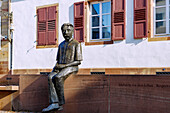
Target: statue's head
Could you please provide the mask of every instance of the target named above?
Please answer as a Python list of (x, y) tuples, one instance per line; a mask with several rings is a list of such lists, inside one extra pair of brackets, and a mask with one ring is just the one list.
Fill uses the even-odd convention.
[(74, 28), (72, 24), (68, 23), (64, 23), (61, 28), (63, 36), (67, 42), (68, 41), (72, 38), (73, 35), (74, 29)]

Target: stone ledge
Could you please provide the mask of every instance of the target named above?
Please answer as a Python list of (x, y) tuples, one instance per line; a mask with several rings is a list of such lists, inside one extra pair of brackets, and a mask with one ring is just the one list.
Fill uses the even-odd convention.
[(13, 91), (18, 91), (19, 90), (19, 86), (0, 86), (0, 90)]

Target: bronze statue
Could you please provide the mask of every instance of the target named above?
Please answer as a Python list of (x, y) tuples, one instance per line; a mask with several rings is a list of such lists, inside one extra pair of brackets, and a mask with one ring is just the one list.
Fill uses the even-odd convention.
[(82, 52), (81, 45), (77, 40), (73, 39), (73, 33), (74, 29), (72, 24), (66, 23), (64, 24), (63, 24), (61, 28), (63, 36), (65, 39), (66, 40), (61, 43), (60, 44), (58, 50), (57, 58), (57, 62), (53, 69), (53, 70), (48, 76), (49, 93), (49, 97), (50, 105), (46, 108), (43, 109), (42, 112), (47, 112), (53, 110), (63, 110), (62, 105), (65, 104), (64, 93), (64, 81), (70, 74), (78, 72), (78, 65), (80, 65), (82, 60)]

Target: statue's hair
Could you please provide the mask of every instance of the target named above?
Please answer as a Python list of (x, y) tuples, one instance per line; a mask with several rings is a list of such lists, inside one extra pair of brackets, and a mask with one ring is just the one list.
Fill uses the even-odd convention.
[(61, 26), (61, 30), (63, 30), (63, 27), (66, 26), (71, 26), (73, 28), (75, 27), (71, 24), (69, 23), (65, 23)]

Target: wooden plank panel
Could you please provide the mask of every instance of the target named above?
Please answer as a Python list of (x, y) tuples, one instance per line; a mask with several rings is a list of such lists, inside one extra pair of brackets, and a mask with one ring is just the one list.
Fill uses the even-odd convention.
[(126, 16), (125, 12), (126, 13), (125, 7), (126, 5), (125, 0), (112, 0), (112, 40), (121, 40), (125, 39), (125, 19), (126, 21), (125, 14)]
[(85, 33), (84, 29), (85, 31), (85, 24), (84, 26), (85, 22), (84, 23), (85, 19), (85, 13), (84, 15), (85, 11), (84, 10), (85, 6), (85, 2), (83, 0), (82, 2), (78, 2), (74, 3), (74, 37), (77, 41), (82, 42), (84, 42), (84, 37)]

